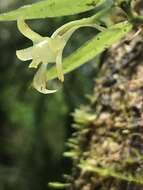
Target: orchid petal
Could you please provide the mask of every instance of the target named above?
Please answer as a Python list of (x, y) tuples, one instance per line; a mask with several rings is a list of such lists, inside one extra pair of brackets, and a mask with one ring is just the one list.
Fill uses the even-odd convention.
[(53, 38), (59, 35), (60, 36), (61, 36), (70, 30), (75, 27), (77, 27), (77, 29), (80, 27), (86, 27), (84, 26), (94, 27), (100, 31), (103, 31), (105, 28), (101, 26), (97, 23), (95, 23), (95, 16), (92, 16), (92, 17), (81, 19), (75, 21), (71, 21), (71, 22), (65, 24), (59, 28), (54, 32), (52, 36)]
[(61, 80), (63, 83), (64, 79), (64, 78), (62, 66), (62, 52), (58, 54), (56, 58), (56, 62), (57, 72), (59, 80)]
[(29, 68), (37, 68), (41, 61), (37, 59), (33, 59), (29, 66)]
[(92, 23), (94, 19), (93, 20), (90, 18), (83, 18), (85, 19), (81, 19), (73, 21), (70, 22), (65, 24), (59, 28), (53, 33), (52, 37), (56, 37), (58, 35), (62, 36), (62, 35), (74, 27), (79, 26), (86, 25), (90, 23), (91, 21), (91, 25), (94, 23)]
[(21, 49), (23, 50), (17, 50), (16, 53), (17, 56), (20, 60), (25, 61), (33, 59), (32, 55), (33, 47), (29, 47), (31, 48)]
[(47, 64), (42, 64), (37, 72), (34, 77), (33, 82), (33, 87), (38, 91), (44, 94), (47, 94), (54, 93), (58, 90), (48, 90), (47, 87), (46, 75), (47, 69)]
[(17, 26), (20, 32), (26, 37), (33, 41), (33, 42), (41, 40), (43, 37), (41, 35), (37, 33), (32, 30), (31, 29), (25, 22), (24, 19), (20, 18), (17, 20)]
[(67, 42), (74, 32), (80, 28), (85, 27), (92, 27), (97, 29), (100, 30), (102, 30), (103, 32), (104, 28), (105, 27), (102, 27), (98, 26), (98, 29), (97, 26), (96, 24), (85, 24), (81, 25), (75, 26), (70, 29), (62, 35), (63, 40), (67, 43)]

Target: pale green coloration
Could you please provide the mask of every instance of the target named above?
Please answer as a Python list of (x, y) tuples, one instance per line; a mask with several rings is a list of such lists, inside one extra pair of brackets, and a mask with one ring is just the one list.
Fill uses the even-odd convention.
[[(113, 44), (117, 42), (122, 38), (125, 37), (126, 34), (131, 31), (132, 27), (132, 24), (126, 21), (127, 22), (122, 22), (110, 27), (104, 31), (99, 33), (98, 35), (86, 43), (76, 51), (69, 56), (63, 60), (63, 68), (64, 74), (68, 73), (84, 64), (88, 61), (92, 60), (95, 57), (100, 53), (104, 51), (105, 49), (110, 47)], [(47, 72), (47, 80), (51, 80), (52, 79), (57, 78), (57, 75), (55, 67), (54, 66), (49, 70)]]
[(88, 111), (86, 107), (82, 107), (82, 109), (76, 109), (74, 113), (73, 114), (74, 120), (78, 123), (85, 125), (86, 124), (87, 125), (94, 121), (95, 120), (97, 116), (94, 114), (90, 113), (89, 109)]
[(68, 40), (75, 30), (79, 29), (78, 28), (86, 26), (98, 28), (99, 30), (103, 30), (105, 29), (101, 27), (94, 23), (95, 16), (88, 18), (70, 22), (70, 23), (64, 25), (55, 31), (51, 37), (43, 37), (30, 29), (23, 19), (18, 19), (17, 24), (18, 28), (22, 34), (26, 36), (28, 38), (33, 41), (33, 46), (22, 50), (17, 50), (16, 55), (17, 53), (17, 57), (23, 61), (29, 60), (33, 60), (29, 66), (31, 68), (36, 68), (41, 64), (40, 68), (39, 69), (35, 75), (33, 81), (33, 87), (39, 91), (40, 92), (45, 94), (52, 93), (56, 92), (56, 90), (48, 90), (47, 87), (47, 81), (46, 77), (47, 65), (49, 63), (54, 63), (55, 61), (56, 65), (57, 73), (59, 80), (64, 81), (64, 77), (62, 67), (62, 56), (63, 50)]
[(37, 3), (32, 3), (34, 4), (24, 6), (16, 10), (6, 13), (0, 14), (0, 21), (7, 21), (16, 20), (20, 18), (21, 17), (25, 19), (48, 18), (46, 17), (58, 17), (63, 16), (72, 15), (87, 11), (94, 9), (97, 10), (103, 10), (103, 8), (107, 8), (107, 7), (112, 5), (114, 1), (110, 0), (43, 0)]
[(129, 182), (133, 182), (141, 184), (143, 184), (143, 181), (142, 176), (138, 175), (138, 173), (133, 174), (129, 174), (129, 173), (125, 171), (124, 173), (119, 171), (114, 170), (116, 169), (111, 169), (110, 167), (108, 168), (103, 167), (105, 168), (98, 166), (100, 167), (90, 164), (93, 162), (89, 160), (84, 161), (82, 159), (81, 162), (78, 166), (83, 170), (83, 172), (85, 171), (94, 172), (100, 175), (100, 176), (107, 177), (111, 176), (112, 177), (117, 179), (124, 180)]
[(62, 183), (56, 182), (52, 182), (54, 183), (49, 183), (48, 186), (55, 189), (66, 189), (71, 185), (69, 184)]
[[(18, 20), (18, 27), (22, 34), (28, 38), (33, 41), (33, 46), (22, 50), (17, 50), (17, 55), (20, 59), (24, 61), (29, 60), (33, 60), (29, 66), (29, 67), (36, 68), (41, 64), (40, 67), (34, 77), (33, 82), (33, 86), (40, 92), (46, 94), (55, 92), (57, 90), (47, 90), (47, 81), (53, 79), (57, 77), (62, 81), (64, 81), (64, 77), (63, 73), (67, 73), (75, 69), (86, 62), (90, 60), (100, 53), (106, 48), (110, 47), (114, 43), (124, 37), (127, 32), (131, 30), (132, 26), (129, 22), (118, 24), (107, 29), (106, 30), (99, 26), (98, 20), (103, 16), (108, 15), (112, 6), (115, 2), (111, 0), (69, 0), (67, 5), (67, 0), (47, 0), (27, 6), (22, 7), (14, 11), (0, 15), (0, 21), (9, 20)], [(68, 23), (56, 30), (51, 37), (44, 37), (31, 30), (23, 20), (28, 19), (62, 16), (79, 13), (96, 8), (101, 11), (97, 14), (91, 17)], [(68, 40), (75, 30), (84, 26), (95, 27), (102, 32), (98, 34), (95, 38), (80, 48), (74, 53), (65, 59), (62, 65), (62, 53), (65, 46)], [(54, 65), (47, 73), (47, 63), (56, 63), (56, 68)]]

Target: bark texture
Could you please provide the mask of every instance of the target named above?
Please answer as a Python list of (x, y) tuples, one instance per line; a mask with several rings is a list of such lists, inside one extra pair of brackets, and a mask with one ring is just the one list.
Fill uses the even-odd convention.
[(139, 34), (134, 36), (134, 33), (130, 33), (126, 38), (118, 44), (114, 45), (110, 50), (103, 55), (98, 75), (95, 81), (95, 88), (93, 94), (89, 97), (90, 101), (87, 106), (83, 106), (79, 109), (75, 110), (74, 117), (75, 122), (73, 126), (75, 130), (72, 137), (69, 140), (68, 145), (70, 151), (65, 153), (65, 156), (71, 157), (73, 161), (73, 165), (72, 174), (67, 177), (67, 181), (71, 184), (68, 189), (71, 190), (143, 190), (143, 31)]

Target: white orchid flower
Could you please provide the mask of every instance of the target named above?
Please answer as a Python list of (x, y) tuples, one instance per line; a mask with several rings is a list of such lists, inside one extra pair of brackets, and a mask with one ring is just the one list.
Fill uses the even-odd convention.
[(62, 54), (65, 46), (67, 42), (71, 36), (74, 32), (76, 30), (81, 27), (85, 26), (89, 26), (99, 28), (97, 29), (102, 29), (102, 28), (94, 23), (92, 23), (93, 21), (92, 16), (91, 18), (83, 19), (75, 21), (73, 21), (69, 23), (64, 25), (58, 29), (53, 33), (51, 37), (44, 37), (33, 31), (28, 26), (23, 19), (18, 19), (17, 24), (18, 28), (22, 34), (28, 38), (33, 41), (33, 46), (30, 47), (22, 50), (18, 50), (17, 49), (16, 54), (19, 59), (23, 61), (32, 60), (32, 61), (29, 66), (31, 68), (37, 68), (41, 63), (40, 67), (34, 77), (33, 82), (33, 87), (40, 92), (46, 94), (53, 93), (57, 91), (55, 90), (48, 90), (47, 87), (47, 81), (46, 77), (47, 65), (49, 63), (56, 63), (57, 73), (59, 80), (64, 81), (64, 77), (62, 67)]

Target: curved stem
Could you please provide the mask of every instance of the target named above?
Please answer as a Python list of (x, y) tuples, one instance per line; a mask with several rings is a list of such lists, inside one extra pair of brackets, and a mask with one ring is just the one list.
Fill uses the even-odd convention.
[(40, 40), (38, 39), (44, 38), (42, 36), (32, 30), (31, 29), (25, 22), (24, 19), (21, 18), (17, 20), (17, 26), (20, 32), (26, 37), (33, 41), (33, 42), (38, 41)]
[(112, 7), (108, 7), (104, 9), (98, 13), (90, 17), (74, 21), (73, 21), (62, 26), (54, 32), (52, 36), (53, 38), (58, 35), (60, 35), (61, 36), (72, 28), (74, 27), (78, 27), (80, 24), (80, 26), (85, 25), (85, 26), (88, 25), (92, 25), (94, 24), (96, 28), (96, 25), (98, 30), (100, 26), (100, 30), (101, 29), (100, 25), (99, 27), (100, 23), (99, 21), (102, 16), (104, 16), (109, 13)]

